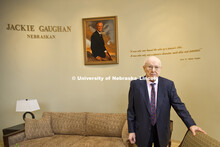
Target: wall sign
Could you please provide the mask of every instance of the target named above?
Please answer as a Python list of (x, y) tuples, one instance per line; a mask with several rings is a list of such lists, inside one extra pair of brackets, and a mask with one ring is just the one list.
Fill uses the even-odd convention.
[[(61, 32), (65, 33), (67, 32), (71, 32), (71, 26), (64, 26), (48, 25), (43, 25), (37, 26), (33, 25), (19, 24), (7, 24), (6, 29), (6, 30), (10, 31), (27, 32), (28, 32), (27, 37), (27, 38), (32, 39), (55, 39), (56, 37), (56, 35), (52, 34), (41, 34), (42, 33), (57, 33)], [(40, 32), (40, 34), (37, 34), (33, 33), (35, 32)], [(30, 33), (31, 31), (32, 33)]]

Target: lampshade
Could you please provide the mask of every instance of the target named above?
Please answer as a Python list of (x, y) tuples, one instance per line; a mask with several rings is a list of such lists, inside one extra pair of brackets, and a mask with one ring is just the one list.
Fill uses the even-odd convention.
[(17, 100), (16, 108), (16, 112), (30, 112), (35, 111), (40, 109), (39, 105), (38, 104), (37, 99), (26, 99), (22, 100)]

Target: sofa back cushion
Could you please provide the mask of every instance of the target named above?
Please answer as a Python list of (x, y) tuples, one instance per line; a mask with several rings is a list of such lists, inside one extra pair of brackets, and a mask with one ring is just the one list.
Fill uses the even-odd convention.
[(220, 147), (220, 142), (217, 140), (209, 136), (208, 135), (201, 132), (197, 131), (195, 137), (189, 129), (186, 133), (184, 138), (179, 147)]
[(122, 135), (122, 130), (126, 120), (126, 114), (108, 113), (87, 113), (86, 128), (86, 135), (91, 136), (99, 136), (116, 137), (121, 137)]
[(56, 134), (63, 134), (80, 135), (85, 135), (85, 127), (86, 113), (82, 112), (83, 113), (79, 113), (69, 112), (71, 113), (65, 112), (45, 112), (43, 115), (43, 117), (47, 115), (50, 115), (51, 117), (51, 123), (53, 131)]

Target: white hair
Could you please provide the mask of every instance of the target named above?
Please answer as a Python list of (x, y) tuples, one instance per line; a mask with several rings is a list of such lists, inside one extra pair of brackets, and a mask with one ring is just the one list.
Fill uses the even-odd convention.
[(154, 56), (149, 56), (151, 57), (147, 57), (144, 62), (144, 67), (148, 61), (151, 60), (157, 60), (160, 64), (160, 66), (162, 66), (161, 61), (158, 57)]

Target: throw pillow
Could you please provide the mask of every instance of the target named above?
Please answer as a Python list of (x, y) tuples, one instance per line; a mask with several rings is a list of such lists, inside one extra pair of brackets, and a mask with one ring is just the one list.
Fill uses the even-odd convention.
[(51, 127), (51, 121), (50, 117), (44, 117), (39, 120), (27, 118), (25, 120), (25, 131), (26, 139), (33, 139), (37, 138), (53, 136), (54, 134)]

